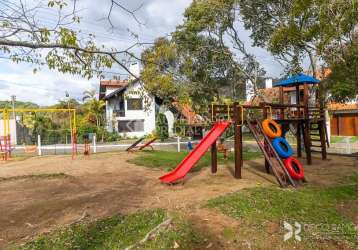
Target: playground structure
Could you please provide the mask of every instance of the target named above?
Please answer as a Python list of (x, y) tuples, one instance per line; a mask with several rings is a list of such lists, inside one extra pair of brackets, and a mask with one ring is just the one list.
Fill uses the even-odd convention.
[[(0, 113), (2, 114), (3, 122), (3, 134), (0, 138), (0, 153), (5, 161), (11, 159), (11, 152), (16, 148), (12, 145), (11, 141), (16, 139), (11, 133), (10, 122), (11, 118), (11, 114), (14, 116), (13, 119), (16, 120), (16, 114), (24, 114), (28, 113), (32, 114), (43, 113), (51, 113), (49, 114), (58, 113), (67, 113), (69, 118), (69, 127), (71, 139), (71, 150), (72, 158), (74, 158), (77, 153), (78, 148), (77, 147), (76, 119), (76, 109), (46, 109), (38, 108), (40, 109), (20, 108), (13, 109), (0, 109)], [(38, 145), (24, 145), (24, 153), (31, 153), (36, 152)], [(38, 144), (42, 143), (38, 140)], [(15, 124), (16, 127), (16, 121)]]
[[(238, 103), (219, 105), (221, 104), (213, 104), (208, 108), (211, 115), (211, 120), (214, 124), (211, 130), (186, 158), (172, 171), (159, 178), (163, 183), (173, 183), (184, 178), (185, 176), (195, 164), (207, 151), (211, 146), (211, 173), (217, 173), (217, 140), (228, 127), (234, 126), (234, 138), (235, 144), (234, 148), (235, 168), (234, 177), (240, 179), (243, 162), (243, 154), (242, 127), (245, 126), (250, 130), (259, 146), (265, 158), (265, 167), (267, 174), (271, 170), (281, 187), (286, 187), (290, 185), (295, 186), (299, 183), (296, 179), (304, 182), (303, 171), (297, 173), (299, 178), (293, 179), (291, 175), (300, 165), (297, 160), (285, 160), (288, 168), (277, 152), (277, 145), (274, 147), (272, 139), (263, 131), (262, 122), (267, 119), (271, 119), (279, 124), (283, 138), (292, 127), (296, 128), (294, 132), (297, 142), (297, 157), (302, 157), (302, 138), (306, 155), (307, 164), (312, 165), (312, 147), (317, 147), (321, 148), (322, 159), (325, 160), (327, 156), (326, 149), (328, 145), (325, 121), (325, 111), (323, 106), (317, 97), (314, 105), (310, 105), (310, 101), (309, 86), (320, 82), (311, 77), (300, 74), (291, 78), (276, 84), (275, 87), (279, 89), (279, 103), (268, 103), (262, 102), (258, 105), (241, 105)], [(296, 104), (292, 104), (284, 103), (284, 87), (294, 87), (296, 91)], [(301, 101), (300, 91), (300, 87), (303, 87), (303, 98)], [(318, 89), (315, 96), (319, 96)], [(312, 142), (320, 142), (316, 145)]]
[(155, 142), (158, 139), (155, 137), (151, 139), (145, 143), (141, 145), (140, 144), (145, 138), (146, 137), (141, 137), (143, 138), (140, 138), (127, 148), (125, 151), (129, 152), (140, 151), (150, 146), (151, 150), (154, 150), (153, 146), (151, 144)]

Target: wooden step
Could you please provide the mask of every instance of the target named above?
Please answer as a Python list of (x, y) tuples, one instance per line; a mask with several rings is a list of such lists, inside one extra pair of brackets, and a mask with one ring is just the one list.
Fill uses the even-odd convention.
[(322, 142), (320, 141), (322, 140), (318, 139), (311, 138), (311, 141), (318, 142)]
[(322, 145), (315, 145), (311, 144), (310, 147), (315, 147), (322, 148)]

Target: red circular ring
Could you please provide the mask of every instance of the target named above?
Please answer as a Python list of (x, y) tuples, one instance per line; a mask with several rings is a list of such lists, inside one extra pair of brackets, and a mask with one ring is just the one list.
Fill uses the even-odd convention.
[[(290, 157), (284, 160), (284, 164), (288, 172), (293, 179), (300, 180), (304, 179), (304, 172), (303, 168), (301, 164), (297, 159), (293, 157)], [(294, 163), (297, 167), (298, 169), (298, 173), (297, 171), (293, 166)]]

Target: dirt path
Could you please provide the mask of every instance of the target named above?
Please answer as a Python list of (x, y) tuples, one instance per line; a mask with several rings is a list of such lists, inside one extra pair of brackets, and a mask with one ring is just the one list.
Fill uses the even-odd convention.
[[(28, 178), (9, 181), (0, 181), (0, 249), (10, 243), (8, 242), (25, 240), (39, 233), (48, 231), (75, 221), (85, 214), (91, 219), (107, 216), (119, 213), (127, 213), (142, 209), (158, 207), (181, 211), (187, 216), (193, 220), (194, 224), (206, 230), (210, 230), (219, 237), (212, 244), (218, 244), (223, 248), (231, 249), (231, 244), (226, 239), (220, 238), (225, 228), (237, 226), (237, 222), (218, 213), (201, 208), (200, 204), (213, 197), (236, 191), (247, 187), (271, 185), (276, 185), (274, 177), (263, 172), (262, 160), (246, 162), (243, 171), (243, 179), (238, 181), (232, 177), (232, 167), (219, 166), (218, 173), (212, 176), (209, 168), (205, 168), (201, 171), (190, 174), (183, 184), (169, 186), (161, 184), (158, 179), (164, 172), (130, 164), (126, 161), (135, 155), (123, 153), (112, 154), (106, 153), (91, 156), (87, 158), (81, 157), (73, 161), (67, 156), (57, 156), (38, 158), (32, 158), (19, 162), (12, 162), (0, 165), (0, 178), (6, 178), (33, 175), (47, 174), (47, 178)], [(353, 170), (356, 163), (350, 159), (333, 159), (327, 167), (325, 162), (307, 168), (307, 178), (317, 185), (328, 184), (337, 179), (337, 163), (344, 164), (339, 167), (341, 174)], [(322, 168), (327, 170), (322, 178)]]

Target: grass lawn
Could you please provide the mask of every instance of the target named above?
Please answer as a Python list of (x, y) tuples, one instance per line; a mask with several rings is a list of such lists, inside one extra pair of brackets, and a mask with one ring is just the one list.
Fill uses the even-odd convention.
[[(129, 162), (137, 165), (146, 167), (163, 169), (167, 171), (174, 169), (188, 154), (188, 152), (183, 151), (179, 153), (172, 151), (144, 151), (140, 153), (139, 152), (138, 156), (133, 159), (129, 160)], [(191, 171), (198, 171), (204, 167), (210, 166), (211, 162), (211, 158), (210, 153), (206, 153)], [(244, 160), (254, 159), (262, 156), (261, 152), (243, 152)], [(223, 155), (224, 154), (218, 153), (218, 161), (220, 165), (226, 162), (234, 162), (234, 154), (232, 153), (229, 154), (228, 160), (224, 160)]]
[(350, 142), (353, 143), (358, 141), (358, 136), (331, 136), (331, 143), (341, 143), (346, 141), (344, 140), (348, 137), (350, 137)]
[[(282, 248), (315, 249), (321, 249), (340, 248), (344, 246), (353, 249), (358, 246), (358, 223), (357, 219), (358, 211), (358, 176), (350, 177), (350, 182), (344, 186), (339, 186), (320, 188), (303, 187), (295, 190), (291, 189), (269, 188), (253, 188), (216, 198), (209, 201), (206, 206), (212, 208), (216, 208), (225, 214), (243, 222), (238, 233), (238, 237), (243, 237), (256, 244), (255, 248), (264, 248), (265, 244), (271, 243), (278, 248)], [(287, 242), (283, 242), (283, 236), (287, 231), (282, 227), (284, 220), (293, 225), (296, 221), (302, 225), (300, 234), (302, 238), (302, 242), (291, 240)]]
[(203, 239), (192, 229), (190, 224), (182, 218), (176, 215), (168, 226), (164, 228), (142, 244), (138, 245), (138, 242), (142, 240), (145, 235), (167, 219), (167, 213), (163, 210), (157, 209), (140, 212), (126, 216), (115, 216), (90, 223), (79, 223), (62, 229), (49, 234), (44, 234), (29, 242), (21, 246), (16, 246), (12, 249), (38, 249), (36, 250), (58, 249), (124, 249), (129, 246), (136, 244), (132, 249), (171, 249), (176, 245), (183, 249), (199, 249), (199, 245), (203, 245)]

